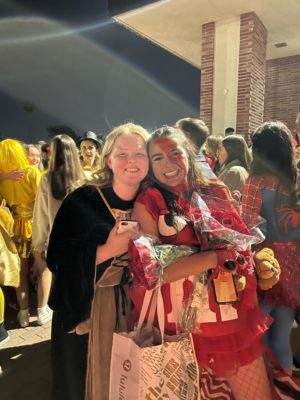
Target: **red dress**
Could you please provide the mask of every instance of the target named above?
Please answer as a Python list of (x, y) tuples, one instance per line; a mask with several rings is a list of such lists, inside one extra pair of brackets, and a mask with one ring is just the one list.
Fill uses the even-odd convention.
[[(216, 376), (223, 376), (234, 374), (239, 367), (250, 363), (260, 356), (265, 350), (261, 337), (270, 323), (270, 317), (256, 306), (256, 279), (253, 267), (245, 270), (246, 281), (247, 281), (245, 290), (239, 293), (239, 300), (237, 305), (229, 305), (221, 306), (216, 303), (211, 286), (209, 284), (208, 296), (209, 308), (200, 326), (201, 334), (193, 334), (194, 346), (199, 366), (203, 368), (210, 368)], [(185, 216), (190, 208), (190, 203), (182, 197), (177, 201), (182, 214), (176, 216), (179, 233), (173, 230), (175, 229), (167, 223), (169, 211), (162, 195), (157, 189), (149, 188), (137, 198), (137, 202), (144, 204), (149, 213), (157, 223), (161, 242), (170, 244), (187, 245), (199, 244), (192, 225)], [(177, 333), (173, 315), (170, 295), (170, 283), (161, 287), (165, 310), (165, 330), (167, 334)], [(134, 306), (133, 323), (137, 320), (142, 304), (145, 290), (134, 280), (130, 291), (130, 295)], [(180, 307), (193, 288), (193, 276), (171, 284), (176, 286), (176, 294), (181, 291), (182, 295), (179, 306)], [(209, 186), (209, 194), (224, 199), (229, 199), (226, 188), (221, 187)], [(212, 275), (213, 279), (215, 271)]]

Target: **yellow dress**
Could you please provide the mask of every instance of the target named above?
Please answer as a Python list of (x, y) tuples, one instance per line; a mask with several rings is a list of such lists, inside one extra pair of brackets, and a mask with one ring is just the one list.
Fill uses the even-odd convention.
[(40, 181), (41, 175), (40, 171), (36, 167), (30, 166), (25, 169), (27, 173), (24, 179), (19, 181), (7, 179), (0, 181), (0, 194), (6, 199), (7, 203), (11, 209), (15, 221), (14, 228), (14, 237), (20, 257), (26, 258), (29, 256), (32, 233), (32, 219), (34, 203), (37, 191), (38, 185)]
[(14, 224), (14, 238), (18, 251), (20, 257), (25, 258), (29, 257), (32, 232), (32, 226), (31, 222), (33, 213), (33, 208), (38, 186), (41, 178), (41, 173), (38, 168), (29, 165), (23, 146), (17, 141), (9, 139), (0, 142), (0, 171), (9, 172), (19, 169), (26, 171), (25, 177), (21, 180), (6, 179), (0, 180), (0, 195), (6, 200), (7, 204), (11, 209), (15, 223)]

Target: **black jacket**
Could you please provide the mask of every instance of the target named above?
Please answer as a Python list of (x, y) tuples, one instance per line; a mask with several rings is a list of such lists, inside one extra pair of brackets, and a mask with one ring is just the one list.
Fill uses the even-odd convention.
[[(59, 312), (63, 323), (64, 331), (72, 330), (79, 322), (89, 319), (94, 291), (95, 267), (96, 250), (97, 246), (105, 243), (110, 231), (115, 224), (115, 220), (107, 208), (97, 190), (94, 186), (84, 186), (71, 193), (63, 202), (56, 216), (50, 237), (47, 255), (47, 262), (49, 269), (53, 272), (54, 280), (49, 300), (49, 305), (54, 311)], [(125, 210), (133, 207), (133, 201), (124, 201), (118, 198), (111, 188), (106, 188), (102, 190), (111, 207)], [(96, 267), (103, 271), (110, 261)]]

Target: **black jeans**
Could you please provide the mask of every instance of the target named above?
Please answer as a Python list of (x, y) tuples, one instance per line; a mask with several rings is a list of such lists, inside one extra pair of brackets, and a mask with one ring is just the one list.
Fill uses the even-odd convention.
[(59, 313), (54, 312), (52, 321), (51, 344), (51, 360), (53, 381), (52, 384), (52, 400), (84, 400), (86, 369), (87, 363), (88, 334), (82, 335), (78, 335), (75, 333), (69, 334), (64, 331)]

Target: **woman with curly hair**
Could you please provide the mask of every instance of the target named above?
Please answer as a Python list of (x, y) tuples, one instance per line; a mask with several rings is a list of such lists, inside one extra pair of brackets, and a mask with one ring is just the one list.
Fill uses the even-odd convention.
[[(236, 399), (258, 399), (271, 400), (270, 388), (262, 355), (265, 349), (260, 338), (268, 326), (269, 316), (256, 306), (256, 279), (252, 271), (253, 267), (250, 262), (244, 271), (247, 290), (247, 295), (241, 290), (235, 305), (229, 305), (227, 317), (223, 314), (224, 310), (214, 297), (211, 281), (218, 278), (225, 260), (235, 257), (232, 250), (215, 250), (201, 251), (173, 263), (163, 270), (161, 291), (165, 310), (165, 333), (172, 335), (176, 334), (176, 321), (172, 301), (172, 287), (176, 293), (178, 312), (182, 311), (182, 306), (193, 284), (193, 276), (210, 270), (208, 281), (203, 293), (208, 295), (207, 303), (201, 305), (202, 317), (199, 333), (192, 334), (197, 359), (199, 367), (211, 371), (217, 377), (226, 378)], [(194, 191), (201, 196), (211, 196), (221, 202), (226, 201), (233, 213), (235, 208), (227, 188), (222, 183), (218, 184), (203, 178), (193, 150), (189, 141), (180, 129), (165, 126), (153, 133), (147, 144), (150, 166), (150, 185), (140, 194), (135, 203), (133, 216), (139, 223), (142, 232), (159, 238), (163, 244), (184, 245), (200, 245), (192, 224), (193, 210), (190, 203)], [(146, 290), (140, 285), (137, 276), (131, 288), (131, 297), (138, 317)]]

